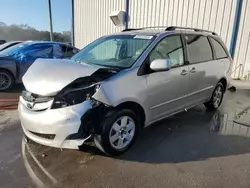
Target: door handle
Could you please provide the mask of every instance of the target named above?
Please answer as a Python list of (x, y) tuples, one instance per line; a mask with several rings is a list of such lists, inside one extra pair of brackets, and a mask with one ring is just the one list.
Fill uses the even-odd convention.
[(188, 72), (184, 69), (183, 71), (182, 69), (181, 75), (183, 75), (183, 76), (187, 74)]
[(195, 67), (193, 67), (190, 71), (190, 73), (195, 73), (196, 71)]

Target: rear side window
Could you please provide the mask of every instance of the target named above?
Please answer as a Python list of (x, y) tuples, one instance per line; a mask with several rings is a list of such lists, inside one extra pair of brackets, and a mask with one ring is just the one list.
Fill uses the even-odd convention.
[(187, 44), (188, 57), (189, 63), (196, 63), (208, 61), (213, 60), (213, 56), (211, 47), (207, 37), (199, 35), (185, 35), (186, 44)]
[(218, 59), (227, 58), (228, 56), (224, 49), (220, 43), (214, 39), (210, 37), (211, 41), (215, 51), (216, 58)]

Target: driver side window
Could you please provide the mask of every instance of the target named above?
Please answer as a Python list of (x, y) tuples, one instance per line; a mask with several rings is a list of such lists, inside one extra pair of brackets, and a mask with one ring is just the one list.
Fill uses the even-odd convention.
[(184, 52), (181, 40), (181, 36), (179, 35), (175, 35), (173, 36), (169, 36), (160, 41), (155, 47), (152, 51), (149, 56), (150, 63), (155, 60), (158, 59), (168, 59), (170, 60), (171, 68), (178, 67), (184, 65)]

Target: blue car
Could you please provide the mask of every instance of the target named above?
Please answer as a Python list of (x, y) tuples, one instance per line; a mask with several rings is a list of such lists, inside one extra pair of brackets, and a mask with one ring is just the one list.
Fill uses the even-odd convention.
[(80, 50), (76, 48), (67, 44), (56, 42), (45, 42), (25, 42), (15, 45), (4, 50), (0, 52), (0, 91), (8, 90), (12, 87), (14, 83), (22, 83), (22, 77), (34, 61), (39, 58), (47, 58), (52, 59), (57, 58), (55, 59), (70, 58)]

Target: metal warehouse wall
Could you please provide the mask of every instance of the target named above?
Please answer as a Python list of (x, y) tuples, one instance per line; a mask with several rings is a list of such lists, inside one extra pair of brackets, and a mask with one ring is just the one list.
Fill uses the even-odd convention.
[(169, 26), (173, 25), (176, 26), (193, 27), (205, 29), (217, 32), (223, 39), (229, 48), (230, 43), (233, 25), (236, 4), (236, 0), (143, 0), (130, 0), (129, 14), (131, 20), (128, 26), (133, 28), (147, 26), (158, 26), (160, 25), (165, 26), (165, 25)]
[(97, 38), (102, 36), (108, 34), (120, 31), (124, 28), (115, 27), (109, 17), (109, 14), (117, 10), (125, 10), (125, 0), (74, 0), (74, 14), (75, 46), (81, 49), (82, 48)]
[[(237, 0), (129, 0), (129, 11), (130, 21), (128, 25), (129, 28), (133, 28), (151, 26), (168, 26), (172, 25), (190, 27), (194, 27), (206, 29), (217, 32), (222, 38), (229, 49), (230, 46)], [(81, 48), (95, 39), (103, 35), (108, 34), (122, 30), (124, 28), (115, 27), (109, 17), (110, 13), (117, 10), (125, 10), (126, 0), (75, 0), (74, 7), (75, 42), (76, 46)], [(249, 41), (250, 35), (250, 0), (243, 0), (243, 4), (238, 37), (234, 61), (233, 70), (237, 70), (231, 75), (234, 77), (243, 77), (248, 74), (248, 70), (250, 70), (250, 61), (248, 60), (250, 57)]]
[[(237, 70), (233, 73), (232, 77), (237, 78), (247, 78), (247, 77), (250, 73), (250, 0), (243, 0), (243, 4), (242, 8), (240, 24), (239, 28), (238, 39), (236, 45), (236, 49), (235, 53), (233, 70)], [(250, 79), (248, 76), (249, 80), (250, 80)]]

